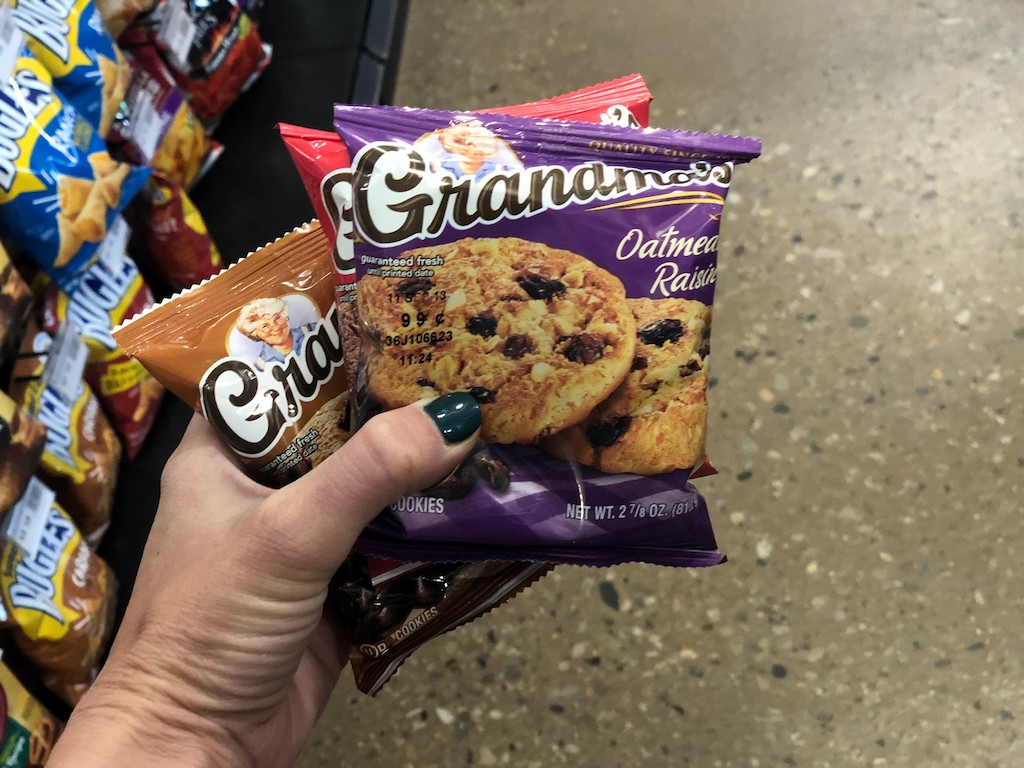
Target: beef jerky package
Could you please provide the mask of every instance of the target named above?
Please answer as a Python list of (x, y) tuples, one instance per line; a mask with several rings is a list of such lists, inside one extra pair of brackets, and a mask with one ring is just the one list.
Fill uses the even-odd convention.
[(761, 149), (757, 140), (618, 126), (404, 109), (337, 105), (336, 126), (353, 157), (351, 200), (362, 351), (355, 409), (358, 424), (376, 412), (448, 392), (467, 391), (477, 399), (483, 413), (481, 444), (449, 488), (403, 499), (371, 524), (356, 546), (366, 553), (403, 559), (491, 559), (511, 557), (599, 565), (638, 560), (667, 565), (709, 565), (721, 562), (704, 500), (688, 480), (704, 460), (711, 319), (720, 220), (735, 165), (754, 159)]
[(0, 517), (6, 514), (18, 501), (38, 467), (45, 448), (46, 438), (46, 429), (44, 425), (30, 416), (7, 394), (0, 392)]
[(161, 0), (152, 11), (138, 18), (135, 25), (124, 32), (120, 39), (129, 51), (147, 45), (155, 45), (200, 119), (209, 124), (215, 123), (270, 63), (271, 48), (262, 41), (249, 15), (239, 7), (237, 0)]
[(132, 260), (124, 251), (129, 231), (123, 219), (119, 217), (104, 244), (99, 258), (84, 274), (70, 293), (60, 290), (56, 284), (48, 284), (43, 291), (42, 329), (55, 336), (63, 324), (71, 324), (81, 333), (89, 350), (84, 378), (99, 399), (110, 422), (122, 440), (126, 457), (132, 459), (138, 453), (154, 421), (164, 389), (143, 366), (124, 352), (113, 339), (112, 328), (152, 305), (153, 297)]
[(380, 691), (402, 663), (428, 640), (479, 617), (524, 589), (551, 570), (552, 566), (541, 563), (503, 562), (471, 563), (408, 563), (353, 554), (333, 579), (328, 599), (348, 629), (352, 646), (350, 661), (357, 686), (362, 692), (373, 695)]
[(211, 237), (201, 214), (181, 185), (154, 172), (133, 204), (131, 212), (134, 227), (144, 247), (140, 249), (150, 258), (153, 269), (163, 281), (176, 290), (184, 289), (216, 275), (224, 268), (219, 250)]
[(88, 349), (73, 326), (63, 325), (55, 340), (32, 322), (27, 332), (13, 370), (10, 392), (23, 406), (26, 412), (46, 426), (46, 444), (38, 474), (57, 495), (57, 500), (73, 519), (83, 537), (95, 549), (109, 525), (122, 450), (118, 438), (104, 415), (97, 399), (83, 378)]
[[(348, 388), (338, 330), (327, 239), (318, 222), (309, 223), (246, 257), (212, 279), (167, 300), (114, 331), (116, 339), (173, 392), (209, 421), (253, 474), (266, 485), (279, 487), (317, 466), (349, 438)], [(462, 564), (440, 566), (457, 590), (436, 589), (434, 604), (421, 595), (417, 609), (428, 616), (402, 631), (402, 644), (395, 649), (389, 637), (397, 628), (385, 617), (397, 614), (390, 606), (382, 617), (383, 596), (378, 602), (363, 557), (358, 563), (344, 566), (332, 591), (353, 634), (353, 646), (373, 645), (379, 651), (353, 649), (353, 667), (361, 690), (379, 689), (401, 661), (431, 637), (477, 615), (544, 573), (534, 564), (488, 565), (474, 570), (472, 580), (458, 578)], [(374, 565), (375, 572), (387, 569)]]
[(130, 74), (129, 64), (109, 33), (105, 30), (93, 0), (8, 0), (14, 10), (14, 20), (26, 37), (30, 51), (52, 75), (57, 88), (94, 128), (101, 139), (106, 137), (126, 91)]
[(0, 766), (7, 768), (43, 768), (64, 726), (38, 699), (34, 697), (5, 663), (0, 662)]
[(111, 634), (116, 596), (116, 581), (108, 566), (92, 552), (72, 521), (56, 501), (54, 492), (38, 479), (32, 478), (24, 495), (4, 521), (0, 565), (1, 625), (10, 629), (19, 650), (37, 669), (44, 684), (73, 708), (94, 680)]
[(30, 289), (10, 260), (6, 250), (0, 244), (0, 363), (15, 349), (32, 309), (33, 303), (33, 296)]
[(73, 290), (82, 274), (97, 257), (100, 246), (114, 220), (142, 184), (150, 171), (114, 161), (104, 143), (70, 104), (66, 104), (54, 88), (51, 74), (26, 51), (13, 62), (13, 74), (0, 72), (0, 111), (4, 122), (0, 137), (0, 225), (13, 243), (30, 255), (34, 262), (65, 290)]

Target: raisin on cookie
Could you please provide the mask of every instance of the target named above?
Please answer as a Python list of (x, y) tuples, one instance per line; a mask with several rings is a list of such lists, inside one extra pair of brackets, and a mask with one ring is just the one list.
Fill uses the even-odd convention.
[(429, 265), (432, 277), (363, 277), (359, 284), (358, 303), (365, 336), (370, 394), (388, 409), (453, 391), (469, 391), (480, 404), (483, 416), (482, 439), (490, 443), (531, 444), (580, 420), (617, 388), (629, 372), (636, 342), (636, 328), (620, 279), (575, 253), (516, 238), (466, 238), (456, 242), (407, 251), (400, 256), (421, 271)]
[(674, 298), (656, 300), (642, 298), (627, 300), (636, 318), (637, 344), (630, 374), (619, 388), (584, 420), (550, 439), (543, 447), (551, 453), (611, 473), (657, 474), (696, 465), (704, 459), (707, 415), (706, 389), (711, 321), (711, 308), (698, 301)]

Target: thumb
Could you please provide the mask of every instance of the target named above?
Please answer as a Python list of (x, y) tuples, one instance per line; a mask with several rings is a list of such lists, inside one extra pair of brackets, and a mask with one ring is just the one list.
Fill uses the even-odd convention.
[(278, 530), (288, 531), (286, 539), (293, 553), (300, 556), (306, 567), (333, 573), (346, 556), (364, 526), (386, 506), (404, 496), (436, 484), (453, 471), (473, 446), (481, 424), (480, 408), (470, 394), (460, 392), (417, 403), (377, 415), (364, 424), (347, 443), (310, 473), (278, 491), (269, 499), (267, 513), (275, 517)]

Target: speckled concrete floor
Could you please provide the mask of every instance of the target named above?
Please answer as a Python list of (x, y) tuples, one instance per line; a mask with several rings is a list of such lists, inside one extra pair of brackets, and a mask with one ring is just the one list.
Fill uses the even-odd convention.
[(1024, 623), (1024, 515), (1024, 410), (1020, 405), (1024, 367), (1024, 162), (1021, 143), (1024, 6), (1018, 0), (830, 3), (779, 2), (488, 2), (438, 0), (413, 4), (397, 101), (453, 109), (529, 100), (633, 71), (644, 73), (655, 95), (654, 124), (759, 135), (764, 141), (764, 158), (739, 170), (726, 214), (716, 304), (710, 450), (723, 474), (703, 483), (729, 564), (699, 573), (633, 565), (604, 570), (562, 568), (500, 611), (423, 649), (376, 700), (341, 685), (300, 766), (864, 766), (1011, 766), (1024, 764), (1024, 655), (1018, 633)]

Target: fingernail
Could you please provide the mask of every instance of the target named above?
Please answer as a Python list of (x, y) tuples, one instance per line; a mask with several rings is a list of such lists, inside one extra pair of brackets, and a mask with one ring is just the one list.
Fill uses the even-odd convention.
[(423, 406), (424, 410), (433, 421), (442, 435), (446, 443), (451, 444), (459, 443), (471, 437), (481, 425), (481, 414), (478, 404), (470, 394), (463, 392), (457, 392), (438, 397)]

